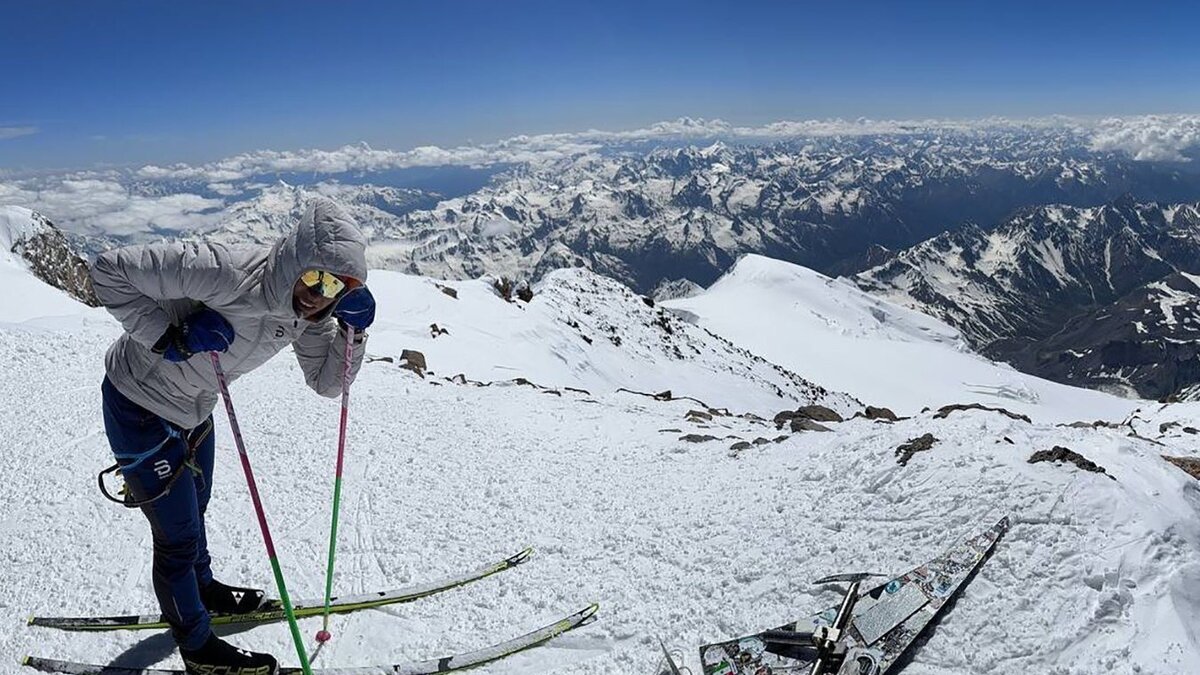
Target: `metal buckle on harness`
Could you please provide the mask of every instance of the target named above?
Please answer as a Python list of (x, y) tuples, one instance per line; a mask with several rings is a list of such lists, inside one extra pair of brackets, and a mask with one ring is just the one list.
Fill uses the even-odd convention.
[(212, 422), (210, 416), (201, 426), (194, 428), (188, 432), (187, 452), (179, 467), (171, 474), (160, 493), (152, 497), (142, 500), (135, 499), (129, 489), (128, 483), (124, 481), (118, 493), (119, 497), (111, 494), (105, 482), (105, 476), (115, 473), (120, 475), (122, 466), (117, 463), (101, 471), (97, 476), (98, 486), (101, 493), (108, 500), (128, 508), (138, 508), (155, 502), (169, 494), (174, 484), (183, 474), (186, 469), (190, 469), (197, 476), (203, 476), (203, 472), (195, 461), (195, 455), (198, 447), (212, 431)]

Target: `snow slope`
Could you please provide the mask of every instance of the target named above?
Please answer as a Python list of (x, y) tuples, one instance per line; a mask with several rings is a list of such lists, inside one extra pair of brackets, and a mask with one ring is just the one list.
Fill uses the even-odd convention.
[(1120, 420), (1137, 407), (1137, 402), (1094, 391), (1065, 386), (1025, 374), (972, 353), (956, 330), (938, 320), (863, 292), (845, 280), (831, 278), (796, 265), (756, 255), (747, 255), (703, 294), (663, 303), (700, 325), (765, 358), (835, 390), (845, 391), (870, 404), (892, 407), (898, 414), (910, 414), (927, 407), (973, 402), (1002, 407), (1046, 421), (1063, 422), (1081, 418)]
[[(491, 281), (437, 282), (427, 278), (384, 271), (371, 272), (370, 285), (394, 301), (382, 304), (371, 349), (399, 358), (403, 349), (419, 349), (426, 357), (429, 368), (440, 376), (462, 375), (480, 381), (506, 381), (521, 377), (543, 386), (581, 388), (593, 393), (607, 393), (623, 388), (650, 393), (671, 390), (674, 396), (691, 396), (712, 405), (769, 417), (780, 411), (812, 403), (826, 405), (849, 417), (863, 406), (845, 394), (830, 392), (647, 303), (622, 284), (583, 269), (555, 270), (536, 286), (531, 302), (504, 302), (493, 289)], [(447, 333), (434, 337), (433, 324)], [(453, 288), (456, 298), (441, 291)]]
[[(1170, 436), (1167, 448), (1111, 429), (1065, 428), (977, 411), (884, 424), (859, 419), (733, 453), (732, 440), (781, 435), (770, 424), (733, 416), (685, 421), (693, 401), (664, 402), (612, 390), (552, 395), (532, 388), (457, 385), (376, 360), (365, 365), (353, 390), (336, 590), (360, 592), (436, 578), (533, 544), (536, 557), (522, 569), (414, 604), (333, 618), (334, 640), (318, 655), (316, 666), (363, 665), (448, 653), (512, 635), (597, 600), (601, 621), (528, 654), (476, 671), (489, 674), (652, 674), (660, 635), (699, 674), (696, 646), (786, 621), (829, 604), (837, 595), (808, 582), (831, 571), (908, 569), (1004, 513), (1014, 515), (1013, 529), (907, 670), (906, 675), (1041, 673), (1181, 673), (1200, 667), (1200, 484), (1158, 456), (1196, 451), (1192, 435)], [(103, 350), (121, 329), (107, 318), (79, 306), (71, 323), (0, 325), (0, 433), (9, 470), (0, 542), (6, 584), (0, 605), (0, 672), (21, 673), (15, 658), (27, 653), (105, 663), (180, 665), (165, 634), (68, 634), (24, 626), (27, 614), (150, 610), (150, 536), (140, 515), (102, 501), (93, 474), (111, 461), (98, 412)], [(306, 391), (295, 360), (285, 353), (234, 385), (233, 394), (293, 598), (321, 596), (339, 402)], [(528, 307), (468, 314), (474, 285), (460, 285), (460, 305), (438, 306), (421, 279), (371, 273), (382, 311), (368, 351), (389, 356), (402, 346), (424, 346), (437, 374), (523, 371), (549, 381), (572, 374), (569, 363), (607, 364), (609, 357), (566, 350), (543, 313), (563, 312), (556, 292), (543, 288)], [(218, 414), (215, 494), (209, 513), (210, 544), (219, 578), (271, 587), (271, 577), (223, 414)], [(1031, 452), (1064, 444), (1105, 467), (1115, 480), (1064, 465), (1026, 463)], [(237, 633), (230, 640), (296, 661), (284, 624)], [(902, 467), (893, 458), (897, 444), (929, 432), (941, 441)], [(662, 362), (653, 382), (699, 381), (703, 368)], [(461, 340), (422, 342), (419, 326), (444, 321)], [(884, 402), (891, 383), (874, 392), (861, 373), (854, 382), (865, 399)], [(643, 345), (630, 369), (651, 368), (661, 357)], [(916, 375), (935, 361), (897, 358), (893, 366)], [(909, 316), (894, 336), (938, 331)], [(843, 343), (864, 348), (863, 359), (887, 346), (880, 338)], [(33, 307), (55, 294), (42, 289), (19, 300)], [(687, 431), (721, 438), (705, 443), (681, 442)], [(713, 384), (710, 405), (734, 407)], [(1199, 411), (1190, 404), (1170, 408), (1179, 420)], [(1075, 409), (1090, 420), (1095, 410), (1084, 396)], [(302, 633), (315, 634), (320, 620), (304, 620)], [(621, 326), (632, 344), (645, 336)], [(729, 394), (743, 403), (758, 395)]]
[(15, 206), (0, 206), (0, 288), (7, 300), (0, 315), (0, 322), (16, 323), (34, 320), (41, 323), (65, 320), (80, 313), (80, 304), (64, 292), (48, 286), (31, 274), (24, 259), (13, 253), (13, 247), (19, 242), (40, 232), (48, 226), (31, 210)]

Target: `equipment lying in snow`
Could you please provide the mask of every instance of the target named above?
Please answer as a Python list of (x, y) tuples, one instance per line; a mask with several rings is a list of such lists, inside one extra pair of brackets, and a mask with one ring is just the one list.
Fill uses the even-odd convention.
[(806, 671), (811, 675), (884, 675), (893, 671), (916, 641), (950, 604), (990, 554), (996, 542), (1010, 527), (1007, 515), (987, 530), (956, 544), (942, 555), (900, 576), (860, 594), (860, 585), (874, 574), (837, 575), (818, 580), (817, 584), (849, 582), (849, 586), (841, 603), (808, 618), (773, 629), (733, 640), (701, 646), (700, 655), (704, 675), (759, 675), (794, 674)]
[(691, 671), (685, 667), (676, 665), (683, 660), (683, 654), (678, 650), (670, 651), (660, 637), (658, 640), (662, 653), (655, 670), (655, 675), (691, 675)]

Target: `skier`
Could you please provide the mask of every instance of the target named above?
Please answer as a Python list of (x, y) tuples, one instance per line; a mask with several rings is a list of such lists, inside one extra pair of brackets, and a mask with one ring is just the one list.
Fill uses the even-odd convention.
[(209, 612), (243, 613), (255, 610), (265, 597), (262, 590), (230, 586), (214, 579), (206, 542), (204, 517), (212, 486), (214, 447), (212, 412), (220, 391), (208, 352), (218, 352), (229, 380), (251, 371), (291, 344), (308, 385), (323, 397), (340, 395), (348, 326), (354, 329), (351, 378), (357, 373), (365, 350), (365, 333), (374, 319), (375, 302), (366, 285), (365, 239), (345, 211), (327, 198), (312, 201), (298, 225), (269, 248), (236, 248), (214, 243), (157, 244), (113, 249), (98, 256), (91, 272), (97, 297), (126, 330), (108, 350), (102, 392), (105, 431), (127, 487), (127, 503), (141, 507), (153, 533), (153, 585), (162, 613), (169, 624), (188, 673), (220, 673), (230, 675), (271, 675), (278, 667), (274, 656), (237, 649), (212, 634)]

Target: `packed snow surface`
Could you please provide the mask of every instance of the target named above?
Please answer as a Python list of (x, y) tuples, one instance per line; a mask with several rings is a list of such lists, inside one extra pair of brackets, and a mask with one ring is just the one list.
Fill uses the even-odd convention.
[[(567, 343), (550, 315), (617, 316), (635, 304), (576, 308), (572, 293), (545, 290), (523, 309), (477, 292), (482, 282), (459, 283), (459, 306), (424, 279), (371, 273), (381, 315), (368, 348), (374, 357), (398, 357), (401, 348), (424, 347), (434, 374), (424, 378), (381, 359), (365, 364), (353, 390), (335, 592), (360, 593), (430, 580), (533, 546), (538, 552), (527, 565), (467, 587), (405, 605), (332, 618), (333, 640), (317, 655), (316, 667), (378, 664), (443, 655), (511, 637), (596, 601), (601, 620), (529, 653), (481, 669), (480, 674), (654, 674), (659, 638), (686, 653), (685, 665), (700, 674), (696, 647), (804, 616), (837, 600), (837, 592), (809, 584), (824, 574), (860, 570), (902, 572), (1009, 513), (1013, 528), (905, 672), (909, 675), (1032, 673), (1183, 673), (1200, 668), (1200, 500), (1197, 481), (1159, 456), (1197, 453), (1197, 436), (1174, 429), (1157, 442), (1127, 435), (1132, 428), (1068, 428), (976, 410), (936, 418), (929, 412), (890, 424), (860, 419), (828, 424), (832, 432), (793, 432), (735, 413), (763, 408), (768, 369), (750, 359), (718, 371), (706, 357), (685, 364), (631, 325), (618, 328), (632, 346), (626, 376), (579, 338)], [(58, 307), (56, 291), (1, 296), (0, 355), (4, 363), (0, 425), (8, 471), (0, 550), (6, 585), (0, 601), (0, 651), (13, 657), (0, 671), (22, 672), (15, 659), (26, 653), (91, 662), (180, 667), (165, 633), (71, 634), (24, 626), (27, 615), (152, 611), (150, 533), (141, 515), (106, 502), (95, 489), (95, 473), (112, 462), (102, 430), (99, 390), (103, 351), (121, 330), (104, 312), (77, 306), (67, 319), (11, 318), (20, 307)], [(953, 337), (937, 322), (887, 308), (886, 337), (870, 324), (828, 326), (852, 315), (846, 293), (804, 296), (773, 308), (780, 332), (765, 324), (738, 334), (756, 354), (784, 359), (829, 391), (849, 390), (864, 401), (912, 407), (922, 402), (903, 383), (938, 382), (938, 403), (1022, 380), (954, 349)], [(294, 359), (285, 353), (233, 385), (233, 395), (292, 597), (322, 596), (339, 403), (308, 391)], [(215, 570), (223, 581), (273, 587), (272, 578), (223, 413), (217, 412), (217, 474), (207, 523)], [(1045, 406), (1057, 415), (1109, 419), (1116, 405), (1087, 391), (1038, 389), (1040, 403), (1003, 398), (1012, 408)], [(230, 641), (297, 663), (285, 624), (237, 632)], [(736, 414), (685, 418), (699, 404), (616, 391), (618, 382), (702, 392), (707, 404)], [(1108, 474), (1085, 472), (1071, 464), (1027, 463), (1033, 451), (1066, 446), (1104, 467)], [(1158, 438), (1159, 420), (1194, 420), (1197, 406), (1144, 407), (1136, 432)], [(750, 343), (787, 331), (810, 330), (793, 344), (816, 350), (809, 356)], [(477, 380), (525, 376), (558, 392), (500, 383), (481, 387), (441, 379), (462, 372)], [(928, 432), (939, 441), (898, 466), (895, 447)], [(690, 308), (702, 317), (717, 316), (717, 287)], [(841, 337), (841, 353), (809, 326), (819, 322)], [(436, 339), (418, 331), (437, 321), (451, 330)], [(311, 650), (320, 619), (301, 621)], [(715, 436), (705, 443), (680, 441), (685, 432)], [(728, 301), (761, 308), (754, 296), (739, 294)], [(579, 325), (599, 344), (599, 321)], [(774, 439), (736, 452), (733, 442)], [(626, 302), (596, 292), (595, 303)], [(834, 406), (850, 406), (849, 399), (830, 393)], [(560, 291), (580, 278), (558, 279)]]

